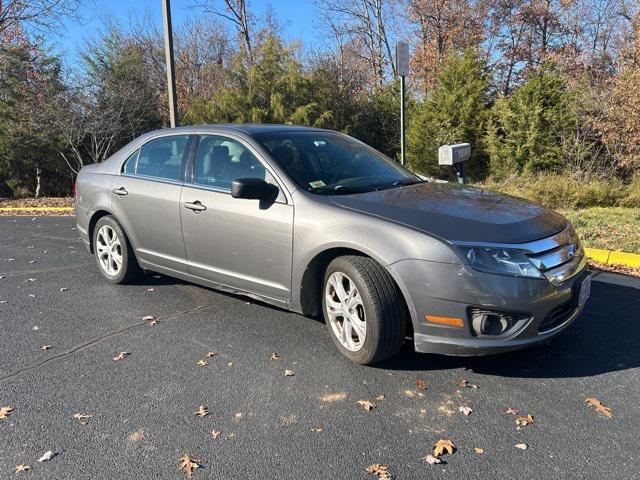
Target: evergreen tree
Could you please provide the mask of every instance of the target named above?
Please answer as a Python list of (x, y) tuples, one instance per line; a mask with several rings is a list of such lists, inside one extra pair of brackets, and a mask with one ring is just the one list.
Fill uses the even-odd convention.
[(469, 176), (476, 179), (486, 175), (487, 159), (484, 142), (484, 134), (486, 126), (489, 84), (485, 71), (485, 66), (475, 51), (467, 50), (461, 55), (453, 55), (448, 58), (442, 70), (436, 78), (436, 86), (426, 99), (416, 104), (410, 111), (407, 135), (407, 155), (410, 167), (418, 172), (430, 175), (444, 176), (451, 175), (451, 169), (444, 170), (438, 167), (438, 148), (445, 144), (471, 143), (472, 155), (467, 164), (467, 172)]

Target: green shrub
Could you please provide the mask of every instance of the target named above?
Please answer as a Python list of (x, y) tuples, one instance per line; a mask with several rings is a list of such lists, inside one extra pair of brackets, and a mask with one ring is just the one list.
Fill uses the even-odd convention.
[(631, 182), (626, 188), (625, 196), (620, 201), (619, 205), (623, 207), (634, 208), (640, 208), (640, 173), (636, 173)]

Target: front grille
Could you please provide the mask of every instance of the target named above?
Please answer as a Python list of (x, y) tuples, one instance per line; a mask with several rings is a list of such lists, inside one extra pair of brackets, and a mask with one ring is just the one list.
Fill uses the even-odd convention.
[(549, 331), (561, 325), (569, 319), (576, 309), (575, 303), (571, 300), (558, 306), (551, 310), (543, 320), (539, 326), (538, 332), (542, 333)]
[(563, 232), (563, 234), (558, 236), (559, 245), (543, 251), (528, 253), (527, 256), (531, 261), (549, 280), (552, 284), (557, 285), (579, 272), (584, 259), (584, 251), (577, 236), (571, 227)]

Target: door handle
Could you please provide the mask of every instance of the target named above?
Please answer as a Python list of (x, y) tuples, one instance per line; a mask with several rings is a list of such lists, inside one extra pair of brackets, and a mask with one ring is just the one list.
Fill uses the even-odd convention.
[(128, 191), (123, 187), (121, 187), (117, 189), (113, 189), (113, 194), (120, 196), (124, 196), (128, 194)]
[(206, 210), (206, 206), (204, 205), (199, 201), (194, 201), (196, 202), (185, 202), (183, 205), (185, 208), (193, 211), (197, 213), (198, 212)]

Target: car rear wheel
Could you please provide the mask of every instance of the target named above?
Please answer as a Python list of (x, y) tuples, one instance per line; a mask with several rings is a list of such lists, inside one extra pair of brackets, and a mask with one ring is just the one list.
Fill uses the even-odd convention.
[(108, 215), (101, 218), (95, 226), (93, 244), (95, 257), (100, 271), (107, 280), (117, 284), (129, 282), (141, 275), (142, 271), (138, 264), (129, 241), (119, 223), (112, 216)]
[(402, 296), (397, 286), (385, 269), (374, 260), (368, 257), (352, 255), (335, 258), (329, 265), (325, 273), (323, 295), (323, 311), (325, 320), (333, 340), (342, 354), (352, 361), (362, 364), (373, 364), (395, 355), (401, 348), (404, 340), (406, 324), (406, 315)]

